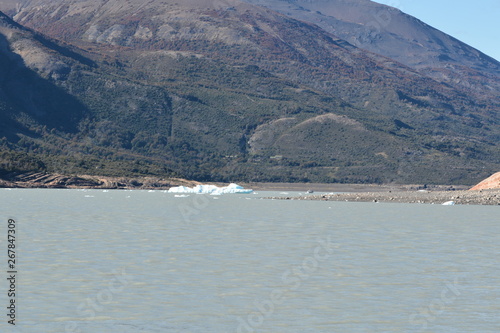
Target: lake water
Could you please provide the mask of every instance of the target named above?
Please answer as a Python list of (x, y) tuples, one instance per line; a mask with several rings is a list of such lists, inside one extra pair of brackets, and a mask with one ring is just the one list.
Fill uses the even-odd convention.
[[(271, 333), (340, 332), (500, 332), (500, 208), (489, 206), (455, 206), (265, 200), (261, 196), (278, 195), (272, 192), (246, 195), (176, 197), (160, 191), (44, 190), (2, 190), (0, 194), (2, 224), (0, 228), (1, 267), (0, 304), (3, 311), (0, 331), (37, 333), (66, 332), (104, 333), (155, 332), (267, 332)], [(9, 218), (16, 220), (16, 327), (8, 324), (7, 222)]]

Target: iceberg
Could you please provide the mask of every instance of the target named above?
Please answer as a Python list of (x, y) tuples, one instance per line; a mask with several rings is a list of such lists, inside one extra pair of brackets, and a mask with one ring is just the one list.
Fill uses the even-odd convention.
[(184, 193), (205, 194), (217, 195), (226, 194), (236, 194), (234, 193), (241, 194), (251, 193), (254, 191), (251, 189), (247, 189), (235, 183), (231, 183), (230, 185), (224, 187), (220, 187), (213, 185), (198, 185), (192, 188), (187, 187), (183, 186), (173, 187), (168, 190), (169, 193)]

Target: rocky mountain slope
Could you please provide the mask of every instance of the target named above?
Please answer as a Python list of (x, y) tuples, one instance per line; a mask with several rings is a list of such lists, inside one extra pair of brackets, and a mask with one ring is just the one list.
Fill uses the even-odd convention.
[(476, 92), (478, 97), (483, 94), (498, 98), (500, 71), (500, 66), (499, 62), (464, 43), (395, 8), (387, 6), (368, 0), (245, 0), (245, 2), (261, 5), (297, 19), (312, 23), (360, 48), (391, 58), (437, 80), (444, 82)]
[[(115, 173), (177, 174), (203, 180), (389, 182), (455, 182), (472, 183), (496, 169), (500, 163), (498, 144), (500, 136), (498, 109), (498, 63), (437, 31), (425, 38), (453, 42), (449, 58), (434, 59), (442, 51), (423, 45), (426, 51), (409, 58), (404, 53), (380, 55), (342, 34), (357, 34), (367, 1), (354, 1), (360, 5), (336, 18), (326, 5), (321, 13), (314, 12), (315, 1), (289, 1), (288, 5), (300, 8), (289, 13), (277, 7), (286, 1), (269, 1), (266, 8), (250, 1), (226, 0), (184, 1), (180, 3), (172, 0), (133, 1), (58, 1), (39, 0), (22, 2), (15, 8), (2, 4), (18, 23), (3, 16), (0, 33), (3, 61), (1, 105), (3, 147), (16, 151), (27, 151), (52, 171)], [(389, 25), (367, 44), (377, 44), (380, 52), (390, 44), (393, 51), (403, 44), (420, 43), (395, 36)], [(391, 20), (425, 36), (431, 28), (396, 12)], [(340, 22), (335, 31), (313, 21), (319, 16)], [(456, 81), (454, 75), (466, 78), (471, 85)], [(317, 13), (302, 17), (294, 12)], [(26, 73), (21, 80), (14, 70)]]

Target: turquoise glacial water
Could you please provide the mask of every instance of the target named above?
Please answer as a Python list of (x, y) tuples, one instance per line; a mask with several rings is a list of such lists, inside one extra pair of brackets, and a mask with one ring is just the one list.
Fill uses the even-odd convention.
[[(212, 196), (198, 195), (179, 197), (160, 191), (44, 190), (2, 190), (0, 194), (1, 209), (0, 246), (4, 258), (1, 262), (0, 304), (3, 310), (0, 332), (50, 333), (54, 332), (117, 333), (140, 332), (264, 332), (269, 333), (340, 332), (500, 332), (500, 223), (498, 207), (421, 205), (267, 200), (261, 198), (278, 193)], [(8, 325), (7, 222), (9, 218), (16, 220), (16, 326)]]

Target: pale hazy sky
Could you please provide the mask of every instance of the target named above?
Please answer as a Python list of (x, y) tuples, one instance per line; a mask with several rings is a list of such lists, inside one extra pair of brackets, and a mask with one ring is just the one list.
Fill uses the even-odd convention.
[(371, 0), (373, 1), (393, 6), (450, 35), (464, 42), (490, 56), (500, 61), (500, 0)]

